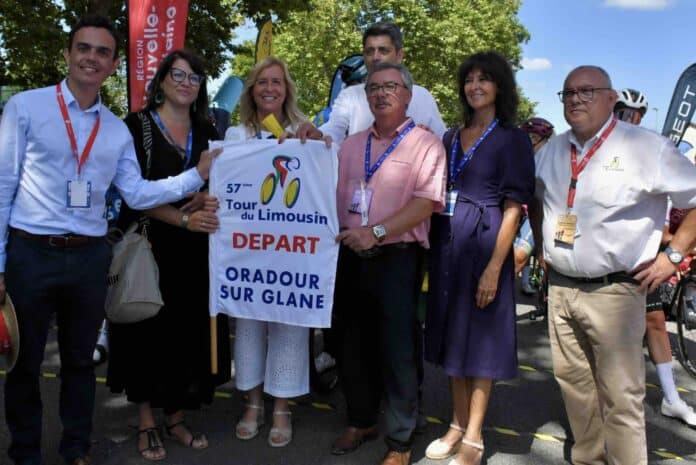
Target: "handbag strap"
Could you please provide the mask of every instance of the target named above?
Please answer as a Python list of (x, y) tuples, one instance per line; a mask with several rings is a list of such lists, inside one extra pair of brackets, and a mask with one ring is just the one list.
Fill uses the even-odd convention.
[[(145, 152), (146, 158), (144, 178), (148, 180), (151, 170), (152, 154), (153, 138), (151, 122), (143, 111), (137, 113), (142, 125), (143, 135), (143, 147)], [(141, 215), (137, 222), (139, 226), (140, 231), (143, 236), (147, 237), (147, 228), (149, 225), (149, 218), (145, 215)]]
[(144, 178), (148, 178), (151, 170), (152, 150), (153, 141), (152, 140), (152, 129), (150, 120), (145, 116), (144, 112), (139, 112), (138, 115), (142, 125), (143, 133), (143, 146), (146, 156), (145, 174)]

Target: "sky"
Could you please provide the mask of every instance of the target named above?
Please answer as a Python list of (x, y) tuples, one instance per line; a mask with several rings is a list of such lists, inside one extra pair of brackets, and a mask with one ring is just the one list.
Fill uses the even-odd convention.
[(531, 39), (523, 46), (523, 69), (517, 73), (518, 84), (528, 98), (537, 103), (536, 114), (552, 122), (560, 133), (569, 128), (563, 117), (562, 105), (555, 94), (562, 89), (564, 78), (574, 67), (585, 64), (600, 65), (610, 74), (614, 88), (618, 90), (628, 87), (642, 91), (648, 100), (649, 109), (641, 124), (650, 129), (661, 131), (674, 88), (681, 73), (696, 60), (696, 0), (524, 0), (518, 16), (531, 35)]

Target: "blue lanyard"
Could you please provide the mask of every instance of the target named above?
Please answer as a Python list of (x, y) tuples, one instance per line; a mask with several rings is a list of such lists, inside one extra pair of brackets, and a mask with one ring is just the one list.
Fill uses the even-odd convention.
[[(164, 125), (157, 111), (152, 109), (151, 113), (156, 123), (161, 130), (172, 145), (179, 150), (183, 152), (182, 148), (177, 145), (172, 137)], [(192, 129), (190, 129), (187, 138), (187, 145), (184, 154), (184, 168), (187, 168), (189, 163), (191, 159), (192, 151)]]
[(454, 141), (452, 145), (449, 163), (449, 191), (453, 188), (456, 178), (461, 172), (465, 166), (471, 159), (474, 153), (484, 140), (498, 124), (498, 119), (495, 118), (472, 147), (463, 155), (455, 170), (455, 160), (460, 148), (460, 131), (455, 132)]
[(372, 136), (371, 131), (368, 135), (365, 153), (365, 175), (366, 183), (369, 183), (371, 178), (379, 168), (384, 161), (388, 156), (408, 133), (415, 127), (415, 123), (411, 121), (392, 142), (391, 144), (379, 158), (371, 168), (371, 162), (370, 158), (371, 150), (371, 138)]

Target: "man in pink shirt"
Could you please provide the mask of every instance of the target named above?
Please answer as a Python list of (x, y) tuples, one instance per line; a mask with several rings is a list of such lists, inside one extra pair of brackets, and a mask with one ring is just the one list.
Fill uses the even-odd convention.
[(378, 437), (377, 423), (381, 397), (385, 396), (385, 435), (389, 450), (381, 465), (402, 465), (410, 463), (410, 449), (418, 413), (417, 351), (415, 338), (417, 321), (416, 312), (423, 257), (427, 248), (431, 213), (443, 209), (446, 174), (446, 160), (444, 148), (437, 136), (416, 126), (405, 114), (412, 95), (413, 80), (404, 65), (384, 62), (371, 69), (366, 86), (367, 99), (376, 122), (368, 129), (350, 136), (344, 141), (339, 152), (339, 174), (337, 201), (341, 233), (336, 237), (341, 244), (336, 282), (334, 309), (336, 335), (339, 349), (338, 369), (347, 403), (348, 427), (333, 444), (332, 453), (339, 455), (352, 451), (365, 441)]

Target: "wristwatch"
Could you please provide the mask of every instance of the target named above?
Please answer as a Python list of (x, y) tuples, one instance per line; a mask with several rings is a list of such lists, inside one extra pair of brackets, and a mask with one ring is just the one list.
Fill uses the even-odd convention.
[(182, 228), (186, 229), (188, 228), (189, 216), (188, 214), (184, 214), (182, 217), (181, 222), (181, 224), (180, 222)]
[(387, 234), (386, 230), (383, 224), (377, 224), (372, 227), (372, 232), (373, 234), (380, 243), (386, 238)]
[(675, 265), (679, 265), (684, 259), (684, 257), (682, 253), (674, 249), (673, 249), (669, 246), (667, 246), (664, 251), (667, 255), (671, 263)]

